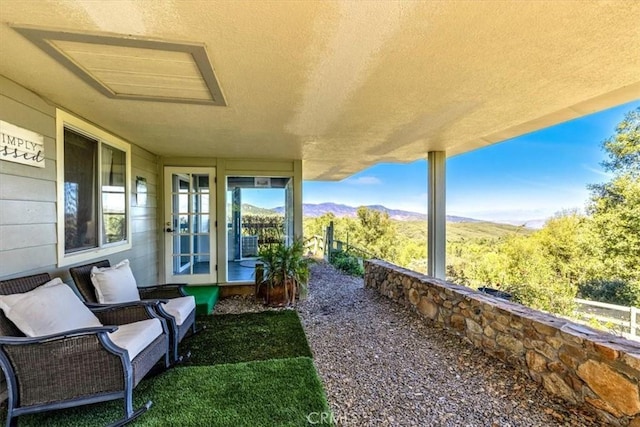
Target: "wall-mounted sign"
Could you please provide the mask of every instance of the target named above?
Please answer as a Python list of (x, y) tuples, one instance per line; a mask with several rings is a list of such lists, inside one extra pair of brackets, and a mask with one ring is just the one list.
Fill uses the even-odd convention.
[(44, 148), (44, 136), (28, 130), (0, 120), (0, 160), (3, 160), (43, 168), (45, 167)]

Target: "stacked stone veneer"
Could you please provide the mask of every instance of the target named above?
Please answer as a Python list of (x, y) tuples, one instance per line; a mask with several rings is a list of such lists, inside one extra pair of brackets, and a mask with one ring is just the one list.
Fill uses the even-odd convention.
[(548, 391), (563, 398), (572, 404), (590, 406), (609, 424), (640, 426), (640, 343), (605, 333), (514, 303), (498, 299), (471, 289), (426, 276), (382, 261), (365, 261), (365, 285), (405, 306), (427, 320), (464, 336), (476, 346), (525, 372)]

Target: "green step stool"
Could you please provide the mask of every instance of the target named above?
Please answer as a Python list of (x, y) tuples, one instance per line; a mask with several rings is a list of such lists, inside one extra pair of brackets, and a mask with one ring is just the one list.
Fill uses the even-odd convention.
[(186, 293), (195, 297), (196, 305), (196, 315), (211, 314), (216, 303), (217, 303), (219, 296), (219, 286), (215, 285), (191, 285), (184, 287)]

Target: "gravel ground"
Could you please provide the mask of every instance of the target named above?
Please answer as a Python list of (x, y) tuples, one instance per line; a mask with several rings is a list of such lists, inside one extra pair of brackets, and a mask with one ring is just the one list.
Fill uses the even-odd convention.
[[(314, 357), (314, 362), (324, 385), (335, 420), (339, 426), (601, 426), (593, 414), (576, 409), (549, 395), (536, 383), (514, 369), (476, 349), (460, 337), (428, 324), (399, 305), (362, 286), (364, 280), (343, 275), (328, 264), (313, 265), (309, 297), (297, 305)], [(252, 298), (231, 298), (218, 302), (215, 314), (264, 310)]]

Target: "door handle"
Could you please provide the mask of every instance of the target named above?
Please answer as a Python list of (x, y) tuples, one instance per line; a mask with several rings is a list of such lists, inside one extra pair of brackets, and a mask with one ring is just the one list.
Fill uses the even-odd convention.
[(170, 233), (174, 232), (174, 230), (168, 227), (165, 229), (165, 232)]

